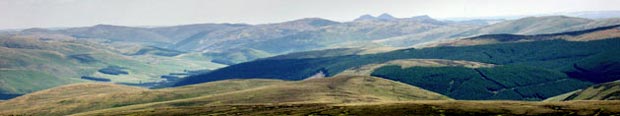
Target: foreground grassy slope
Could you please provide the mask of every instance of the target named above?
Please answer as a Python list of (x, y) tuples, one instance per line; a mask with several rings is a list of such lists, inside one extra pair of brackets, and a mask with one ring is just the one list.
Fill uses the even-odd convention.
[(142, 104), (128, 106), (95, 111), (96, 112), (116, 112), (157, 108), (170, 107), (199, 106), (238, 104), (278, 104), (301, 103), (375, 103), (420, 100), (452, 100), (442, 95), (409, 85), (375, 77), (365, 76), (339, 76), (331, 78), (321, 78), (289, 83), (266, 86), (227, 93), (204, 96), (192, 98)]
[(616, 81), (617, 82), (611, 82), (594, 85), (587, 88), (578, 90), (561, 95), (556, 96), (548, 99), (544, 101), (560, 101), (581, 100), (620, 100), (620, 82)]
[(145, 103), (178, 99), (195, 97), (205, 95), (222, 93), (275, 84), (284, 82), (277, 80), (227, 80), (197, 85), (187, 86), (176, 88), (171, 88), (152, 90), (141, 88), (105, 83), (87, 83), (68, 85), (45, 90), (36, 92), (5, 101), (0, 103), (0, 115), (12, 114), (31, 115), (63, 115), (87, 111)]
[(481, 115), (620, 115), (620, 101), (580, 101), (558, 102), (530, 102), (508, 101), (442, 101), (423, 101), (401, 102), (372, 103), (366, 104), (291, 104), (248, 104), (226, 105), (188, 106), (162, 107), (121, 111), (106, 110), (89, 112), (77, 114), (75, 116), (108, 115), (246, 115), (250, 116), (257, 115), (296, 115), (300, 116), (313, 115), (374, 115), (378, 116), (393, 115), (457, 115), (461, 116), (466, 115), (470, 115), (474, 116)]
[(0, 112), (0, 115), (7, 114), (34, 115), (63, 115), (102, 109), (122, 111), (132, 109), (137, 109), (157, 107), (174, 106), (214, 105), (229, 104), (283, 103), (357, 103), (380, 102), (399, 101), (422, 100), (449, 100), (451, 99), (439, 94), (405, 84), (379, 78), (367, 76), (341, 76), (343, 77), (325, 78), (321, 78), (296, 82), (290, 82), (275, 80), (228, 80), (174, 88), (158, 89), (153, 90), (110, 84), (79, 84), (59, 87), (29, 94), (22, 96), (0, 103), (0, 109), (6, 109)]

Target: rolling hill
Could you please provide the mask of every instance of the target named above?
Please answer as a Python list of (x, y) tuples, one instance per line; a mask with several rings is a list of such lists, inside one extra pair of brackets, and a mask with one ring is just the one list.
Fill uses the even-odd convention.
[[(620, 19), (589, 19), (561, 16), (530, 17), (493, 23), (486, 21), (440, 21), (425, 15), (406, 18), (397, 18), (385, 13), (378, 16), (364, 15), (350, 22), (337, 22), (319, 18), (308, 18), (278, 23), (252, 25), (246, 24), (197, 24), (156, 27), (135, 27), (108, 25), (98, 25), (87, 27), (48, 29), (35, 28), (0, 33), (0, 99), (9, 99), (0, 102), (0, 115), (240, 115), (402, 115), (406, 114), (425, 115), (619, 115), (619, 101), (588, 101), (593, 100), (619, 100), (620, 59)], [(477, 101), (473, 100), (523, 100), (519, 101)], [(543, 99), (548, 102), (531, 102)], [(150, 89), (139, 87), (156, 87)]]
[[(340, 48), (373, 48), (390, 47), (405, 48), (436, 41), (487, 34), (541, 34), (580, 30), (598, 27), (620, 24), (620, 19), (589, 19), (561, 16), (529, 17), (521, 19), (504, 21), (500, 23), (473, 24), (468, 22), (458, 21), (440, 21), (425, 15), (406, 18), (396, 18), (386, 13), (376, 17), (368, 15), (362, 16), (354, 21), (344, 22), (337, 22), (319, 18), (307, 18), (278, 23), (253, 25), (243, 24), (197, 24), (156, 27), (132, 27), (108, 25), (97, 25), (89, 27), (82, 27), (52, 30), (35, 28), (25, 30), (21, 32), (32, 32), (62, 34), (82, 39), (101, 40), (106, 43), (121, 44), (132, 43), (187, 52), (197, 51), (204, 52), (212, 57), (225, 57), (238, 56), (220, 62), (237, 63), (244, 62), (266, 57), (304, 51)], [(237, 55), (248, 53), (247, 50), (262, 52), (262, 54)]]
[(272, 80), (229, 80), (209, 83), (198, 85), (175, 88), (151, 90), (143, 88), (133, 87), (115, 84), (105, 83), (84, 83), (67, 85), (40, 91), (35, 92), (0, 103), (0, 114), (13, 114), (36, 115), (64, 115), (81, 112), (116, 107), (120, 107), (129, 105), (153, 102), (187, 98), (222, 93), (275, 84), (280, 83), (284, 81)]
[(609, 19), (600, 19), (596, 20), (590, 19), (562, 16), (542, 16), (538, 17), (528, 17), (515, 20), (511, 20), (498, 23), (478, 28), (479, 29), (473, 29), (455, 36), (453, 37), (462, 36), (469, 36), (491, 34), (524, 34), (528, 35), (557, 33), (570, 31), (574, 31), (593, 28), (605, 26), (617, 25), (620, 24), (617, 20)]
[(612, 82), (597, 84), (589, 87), (564, 94), (553, 97), (546, 100), (544, 101), (560, 101), (581, 100), (620, 100), (620, 82), (616, 81), (617, 82)]
[(423, 46), (425, 47), (450, 46), (466, 46), (488, 44), (506, 43), (515, 42), (524, 42), (533, 41), (548, 40), (561, 39), (569, 41), (588, 41), (601, 39), (614, 38), (620, 37), (620, 25), (614, 25), (610, 26), (606, 26), (589, 29), (576, 31), (572, 31), (560, 33), (547, 34), (529, 35), (502, 34), (494, 34), (484, 35), (468, 38), (430, 43)]
[(105, 110), (74, 114), (77, 116), (102, 115), (102, 116), (113, 115), (300, 115), (378, 115), (472, 115), (619, 115), (620, 109), (616, 106), (620, 103), (617, 101), (579, 101), (557, 102), (534, 102), (512, 101), (413, 101), (409, 102), (372, 103), (362, 104), (322, 104), (318, 103), (312, 104), (254, 104), (250, 105), (244, 104), (222, 105), (192, 106), (156, 107), (158, 108), (126, 110), (121, 111), (117, 110)]
[(340, 76), (342, 77), (324, 78), (293, 82), (274, 80), (255, 79), (249, 80), (228, 80), (174, 88), (157, 89), (151, 90), (126, 86), (110, 84), (95, 83), (77, 84), (58, 87), (29, 94), (22, 96), (0, 103), (0, 114), (41, 115), (41, 114), (52, 115), (64, 115), (101, 109), (112, 110), (110, 111), (147, 108), (170, 106), (192, 106), (212, 104), (243, 104), (266, 103), (363, 103), (395, 101), (426, 100), (449, 100), (451, 99), (439, 94), (405, 84), (379, 78), (367, 76)]
[(140, 50), (145, 52), (138, 54), (126, 55), (123, 51), (107, 45), (78, 39), (69, 36), (54, 34), (54, 35), (30, 33), (31, 34), (25, 34), (6, 36), (0, 38), (0, 58), (0, 78), (0, 95), (4, 98), (11, 98), (17, 95), (23, 94), (62, 85), (73, 83), (93, 81), (109, 81), (117, 83), (139, 84), (154, 83), (158, 83), (166, 79), (159, 78), (159, 76), (174, 72), (180, 72), (184, 70), (211, 69), (222, 67), (222, 65), (205, 61), (194, 60), (183, 56), (178, 56), (171, 57), (171, 54), (184, 54), (186, 53), (155, 49), (151, 47), (142, 47)]

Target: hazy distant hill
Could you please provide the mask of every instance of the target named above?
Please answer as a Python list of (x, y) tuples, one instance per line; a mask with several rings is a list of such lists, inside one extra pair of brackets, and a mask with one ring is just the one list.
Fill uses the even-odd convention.
[(437, 20), (425, 15), (406, 18), (397, 18), (387, 14), (382, 14), (378, 16), (364, 15), (359, 18), (349, 22), (337, 22), (319, 18), (308, 18), (278, 23), (254, 25), (240, 24), (196, 24), (147, 28), (106, 25), (98, 25), (90, 27), (84, 27), (55, 30), (37, 29), (29, 29), (23, 31), (63, 34), (79, 38), (102, 39), (112, 43), (135, 43), (182, 51), (198, 51), (213, 55), (222, 55), (213, 57), (226, 57), (245, 52), (241, 50), (252, 50), (262, 52), (267, 55), (258, 54), (253, 56), (244, 56), (247, 58), (231, 58), (237, 60), (225, 62), (237, 63), (249, 61), (263, 57), (303, 51), (337, 48), (369, 48), (392, 47), (409, 47), (433, 41), (465, 37), (484, 34), (497, 34), (501, 33), (514, 34), (538, 34), (580, 30), (609, 25), (620, 24), (620, 19), (600, 19), (596, 20), (562, 16), (529, 17), (521, 19), (504, 21), (500, 20), (445, 21)]
[(524, 42), (535, 41), (548, 40), (561, 39), (569, 41), (588, 41), (602, 39), (613, 38), (620, 37), (620, 24), (618, 25), (604, 26), (600, 27), (592, 28), (584, 30), (572, 31), (559, 33), (545, 34), (529, 35), (507, 34), (490, 34), (467, 38), (457, 39), (454, 40), (440, 41), (432, 43), (428, 43), (419, 47), (427, 47), (450, 46), (466, 46), (477, 45), (490, 44), (505, 43)]
[(468, 36), (486, 34), (543, 34), (556, 33), (568, 31), (573, 31), (598, 27), (616, 25), (620, 24), (620, 22), (616, 19), (601, 19), (597, 20), (581, 18), (562, 16), (542, 16), (538, 17), (528, 17), (514, 20), (510, 20), (474, 29), (454, 36)]

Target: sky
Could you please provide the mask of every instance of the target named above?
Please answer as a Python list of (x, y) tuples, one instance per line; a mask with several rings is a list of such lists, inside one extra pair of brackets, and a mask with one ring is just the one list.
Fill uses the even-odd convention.
[(100, 24), (106, 24), (132, 26), (162, 26), (201, 23), (238, 23), (259, 24), (283, 22), (303, 18), (317, 17), (337, 21), (350, 21), (364, 14), (377, 15), (384, 13), (388, 13), (396, 17), (409, 17), (421, 15), (428, 15), (434, 18), (467, 17), (478, 17), (537, 14), (559, 12), (619, 10), (620, 0), (0, 0), (0, 29), (18, 29), (38, 27), (44, 28), (55, 27), (69, 27), (90, 26)]

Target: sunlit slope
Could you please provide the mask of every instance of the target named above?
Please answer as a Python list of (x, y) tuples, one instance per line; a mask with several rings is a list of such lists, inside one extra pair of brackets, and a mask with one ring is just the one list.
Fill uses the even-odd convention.
[(369, 115), (374, 116), (397, 115), (472, 115), (616, 115), (620, 114), (620, 101), (579, 101), (557, 102), (534, 102), (512, 101), (448, 101), (444, 100), (438, 101), (423, 101), (397, 102), (358, 104), (262, 104), (223, 105), (191, 106), (159, 107), (152, 108), (127, 110), (123, 111), (105, 110), (75, 114), (79, 116), (102, 115), (197, 115), (292, 115), (296, 116), (319, 115)]
[(550, 98), (544, 101), (560, 101), (581, 100), (620, 100), (620, 82), (615, 81), (617, 82), (612, 82), (599, 84), (591, 86), (587, 88), (578, 90), (561, 95)]
[(489, 44), (507, 43), (524, 42), (538, 41), (545, 40), (551, 40), (560, 39), (570, 41), (588, 41), (605, 39), (612, 38), (616, 38), (620, 37), (620, 25), (613, 25), (609, 26), (606, 26), (586, 29), (584, 30), (547, 34), (527, 35), (505, 34), (494, 34), (484, 35), (468, 38), (459, 39), (446, 41), (442, 41), (430, 43), (420, 46), (423, 47), (451, 46), (467, 46)]
[(395, 82), (390, 80), (367, 76), (338, 76), (331, 78), (323, 78), (266, 86), (226, 93), (183, 99), (128, 106), (95, 111), (92, 112), (98, 113), (117, 112), (135, 110), (141, 110), (157, 108), (176, 107), (189, 107), (234, 104), (279, 104), (302, 103), (378, 103), (403, 101), (424, 100), (452, 100), (442, 95), (402, 83)]
[(0, 114), (12, 114), (35, 115), (45, 114), (54, 115), (62, 115), (109, 108), (117, 111), (157, 107), (178, 106), (189, 106), (235, 104), (278, 103), (370, 103), (421, 100), (452, 100), (442, 95), (409, 85), (375, 77), (365, 76), (341, 76), (332, 78), (324, 78), (293, 82), (280, 81), (276, 80), (262, 80), (258, 79), (248, 80), (227, 80), (181, 87), (150, 90), (146, 89), (110, 84), (79, 84), (63, 86), (33, 93), (22, 96), (0, 103), (0, 108), (5, 109)]
[(284, 83), (283, 81), (273, 80), (228, 80), (182, 87), (151, 90), (142, 88), (106, 83), (93, 83), (73, 84), (35, 92), (6, 101), (0, 103), (0, 115), (12, 114), (31, 115), (64, 115), (81, 112), (101, 109), (125, 106), (129, 105), (162, 101), (202, 96), (241, 90), (275, 84)]
[[(136, 83), (145, 82), (155, 82), (164, 80), (158, 77), (173, 72), (182, 72), (183, 70), (212, 69), (222, 67), (223, 65), (212, 63), (207, 60), (195, 60), (188, 57), (180, 55), (171, 57), (147, 54), (143, 55), (128, 55), (110, 46), (77, 39), (62, 35), (36, 34), (29, 34), (25, 35), (3, 36), (0, 40), (0, 72), (2, 72), (0, 80), (0, 94), (23, 94), (64, 84), (90, 81), (79, 78), (83, 76), (89, 76), (109, 79), (113, 82)], [(116, 75), (103, 73), (98, 70), (111, 66), (120, 67), (128, 74), (120, 74)]]

